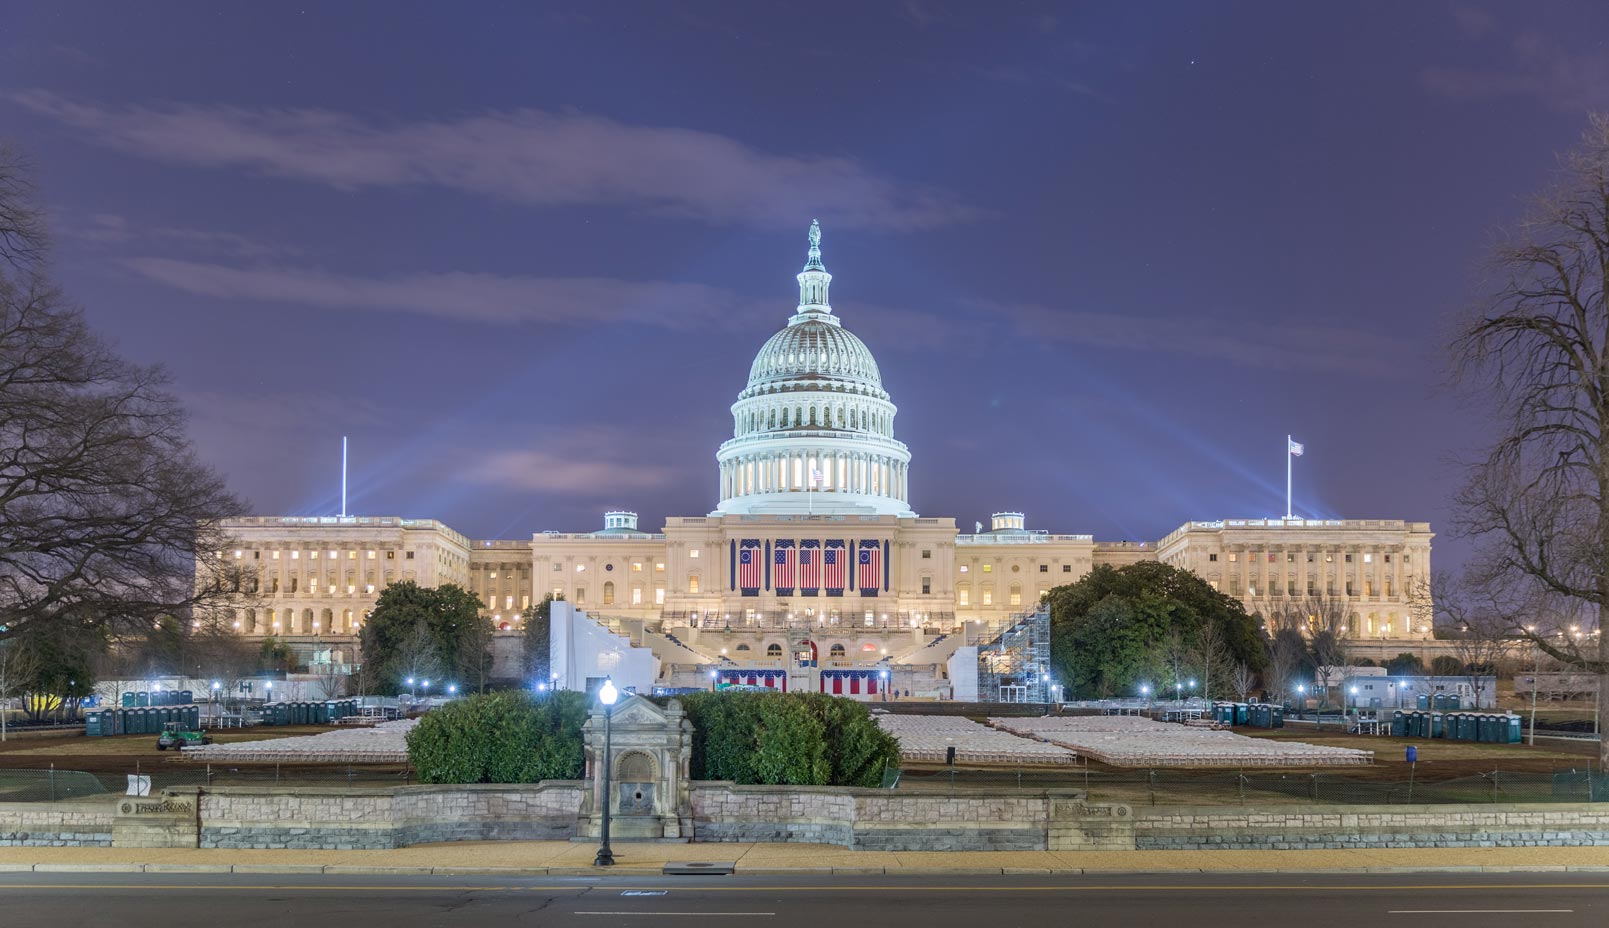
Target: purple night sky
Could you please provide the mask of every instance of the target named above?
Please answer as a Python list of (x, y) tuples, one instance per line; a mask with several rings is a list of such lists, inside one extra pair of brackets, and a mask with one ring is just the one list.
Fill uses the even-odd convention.
[(668, 515), (703, 515), (717, 502), (714, 457), (755, 350), (792, 312), (809, 219), (820, 217), (836, 312), (874, 350), (899, 411), (895, 433), (912, 448), (912, 507), (969, 527), (995, 509), (1025, 509), (1032, 528), (1152, 541), (1186, 520), (1270, 516), (1283, 510), (1285, 433), (1307, 445), (1295, 468), (1298, 515), (1432, 520), (1443, 567), (1460, 557), (1447, 525), (1459, 456), (1483, 436), (1477, 413), (1441, 389), (1446, 318), (1470, 300), (1492, 230), (1514, 218), (1594, 107), (1609, 107), (1609, 4), (901, 3), (322, 4), (9, 2), (0, 13), (0, 135), (32, 156), (58, 238), (57, 275), (97, 328), (135, 360), (166, 364), (191, 411), (198, 450), (260, 514), (332, 514), (338, 509), (340, 436), (352, 436), (352, 509), (360, 514), (437, 517), (476, 539), (600, 527), (603, 508), (636, 508), (653, 529)]

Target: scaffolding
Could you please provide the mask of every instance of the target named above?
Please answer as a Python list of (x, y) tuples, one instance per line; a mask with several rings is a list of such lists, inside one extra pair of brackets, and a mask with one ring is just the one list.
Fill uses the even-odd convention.
[(1050, 619), (1048, 606), (1041, 605), (1035, 612), (1013, 615), (1011, 623), (998, 635), (978, 648), (978, 698), (985, 702), (1022, 702), (1045, 703), (1051, 701), (1052, 690), (1049, 673), (1050, 655)]

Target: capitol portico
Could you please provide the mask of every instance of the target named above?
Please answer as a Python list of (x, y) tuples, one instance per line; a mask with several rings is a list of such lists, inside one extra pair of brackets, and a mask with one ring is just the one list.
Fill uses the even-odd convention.
[(1422, 592), (1429, 580), (1431, 531), (1426, 523), (1385, 520), (1228, 520), (1188, 522), (1156, 543), (1104, 543), (1082, 534), (1051, 534), (1031, 528), (1022, 511), (994, 512), (988, 530), (962, 534), (953, 517), (920, 517), (909, 504), (911, 451), (895, 437), (896, 406), (870, 350), (833, 311), (818, 226), (812, 223), (796, 309), (762, 346), (731, 409), (734, 434), (716, 451), (718, 503), (708, 515), (668, 518), (660, 531), (644, 531), (631, 511), (609, 511), (598, 531), (537, 533), (528, 540), (471, 541), (438, 521), (393, 518), (259, 517), (229, 522), (237, 546), (223, 554), (258, 566), (256, 601), (237, 610), (235, 624), (244, 634), (281, 636), (300, 649), (347, 648), (381, 587), (396, 580), (459, 584), (481, 598), (487, 618), (505, 631), (517, 628), (521, 611), (551, 592), (654, 656), (662, 684), (697, 685), (710, 670), (792, 673), (792, 686), (828, 689), (827, 676), (876, 668), (902, 670), (882, 685), (945, 695), (945, 665), (957, 648), (986, 639), (1056, 586), (1074, 582), (1098, 565), (1158, 560), (1191, 570), (1269, 620), (1299, 622), (1303, 599), (1320, 596), (1344, 602), (1351, 635), (1412, 646), (1428, 631)]

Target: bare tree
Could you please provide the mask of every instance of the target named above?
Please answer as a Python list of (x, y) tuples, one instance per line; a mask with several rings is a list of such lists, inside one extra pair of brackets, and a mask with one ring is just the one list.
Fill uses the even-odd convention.
[(196, 461), (185, 438), (183, 413), (160, 370), (132, 364), (114, 355), (42, 273), (47, 244), (28, 176), (15, 155), (0, 150), (0, 638), (15, 637), (40, 624), (69, 623), (90, 628), (150, 627), (163, 617), (190, 618), (237, 590), (240, 577), (219, 520), (243, 510), (216, 475)]
[[(1483, 458), (1471, 464), (1468, 481), (1459, 496), (1458, 528), (1483, 543), (1471, 575), (1514, 627), (1552, 656), (1597, 675), (1599, 727), (1609, 706), (1609, 640), (1602, 634), (1560, 639), (1545, 617), (1582, 607), (1595, 618), (1609, 602), (1609, 309), (1604, 288), (1609, 272), (1609, 116), (1592, 115), (1580, 145), (1563, 155), (1555, 179), (1535, 200), (1528, 214), (1494, 249), (1488, 299), (1460, 323), (1452, 349), (1457, 381), (1487, 399), (1501, 431)], [(1609, 740), (1600, 742), (1600, 763), (1609, 764)]]
[(1257, 681), (1257, 674), (1246, 663), (1242, 662), (1235, 666), (1232, 680), (1235, 691), (1239, 693), (1241, 702), (1249, 702), (1249, 695)]
[(415, 680), (440, 679), (443, 666), (434, 644), (434, 639), (428, 626), (421, 620), (401, 639), (393, 659), (396, 670), (395, 676), (400, 680), (411, 678)]
[(23, 694), (28, 683), (33, 679), (35, 666), (33, 652), (21, 646), (21, 642), (14, 640), (0, 640), (0, 743), (8, 739), (8, 704), (10, 700)]
[(1210, 701), (1214, 689), (1225, 681), (1218, 679), (1228, 677), (1231, 660), (1225, 638), (1220, 627), (1213, 622), (1204, 622), (1196, 632), (1191, 650), (1191, 663), (1201, 669), (1202, 697)]
[(1302, 632), (1296, 628), (1286, 626), (1276, 631), (1270, 643), (1269, 683), (1281, 701), (1287, 698), (1301, 678), (1303, 669), (1308, 662), (1308, 643)]
[(1453, 581), (1449, 576), (1438, 574), (1432, 581), (1435, 607), (1447, 629), (1453, 649), (1474, 694), (1477, 708), (1481, 706), (1485, 677), (1496, 675), (1498, 663), (1512, 650), (1518, 635), (1513, 617), (1506, 614), (1502, 603), (1490, 601), (1483, 595), (1488, 591), (1486, 587)]
[(1158, 645), (1157, 654), (1158, 663), (1169, 672), (1175, 695), (1182, 693), (1182, 685), (1187, 675), (1191, 658), (1191, 640), (1176, 628), (1171, 628)]

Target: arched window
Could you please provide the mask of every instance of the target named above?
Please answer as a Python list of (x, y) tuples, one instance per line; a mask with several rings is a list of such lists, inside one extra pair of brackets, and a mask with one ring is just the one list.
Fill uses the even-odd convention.
[(749, 651), (751, 650), (749, 645), (745, 643), (737, 644), (736, 651)]
[(766, 653), (768, 657), (780, 657), (782, 654), (782, 648), (780, 644), (772, 643), (767, 646)]
[(846, 656), (846, 651), (844, 647), (841, 643), (836, 643), (831, 646), (829, 650), (830, 657), (834, 659), (842, 659)]

